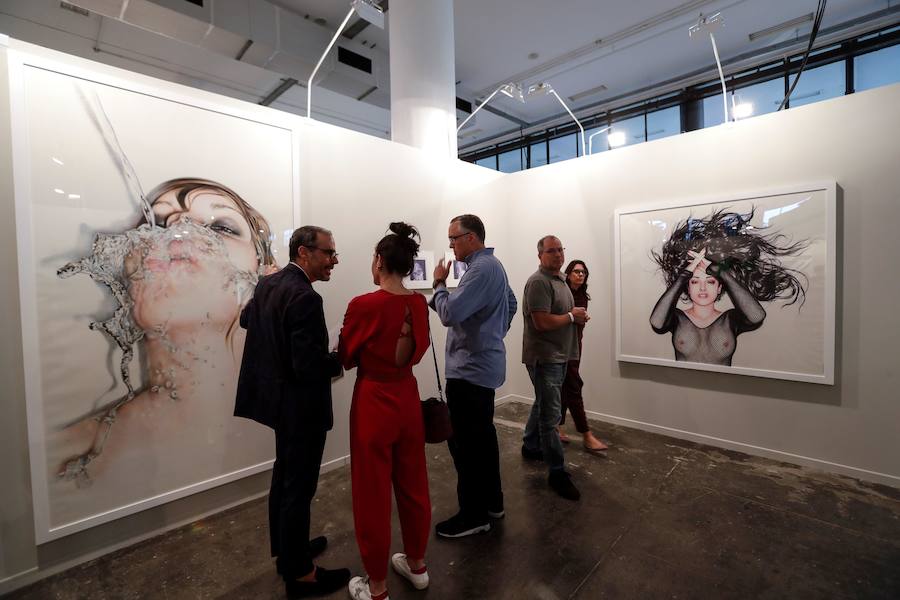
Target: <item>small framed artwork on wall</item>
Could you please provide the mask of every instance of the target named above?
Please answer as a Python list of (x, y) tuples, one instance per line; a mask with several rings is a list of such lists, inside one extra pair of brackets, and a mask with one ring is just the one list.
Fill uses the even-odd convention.
[(450, 251), (445, 252), (444, 261), (450, 267), (446, 283), (448, 287), (454, 288), (458, 286), (468, 266), (466, 262), (455, 259), (454, 253)]
[(431, 289), (433, 281), (433, 272), (435, 264), (433, 251), (420, 251), (414, 259), (413, 267), (409, 276), (404, 279), (404, 285), (411, 289)]

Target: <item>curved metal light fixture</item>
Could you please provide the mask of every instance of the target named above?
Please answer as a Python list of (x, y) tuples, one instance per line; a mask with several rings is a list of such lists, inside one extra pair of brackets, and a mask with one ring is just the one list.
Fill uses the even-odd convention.
[(692, 38), (702, 36), (703, 33), (708, 33), (711, 42), (723, 92), (723, 103), (725, 123), (729, 122), (729, 114), (727, 96), (727, 89), (714, 35), (714, 31), (723, 25), (723, 18), (720, 12), (705, 17), (701, 14), (697, 22), (689, 28), (689, 36)]
[(584, 157), (586, 148), (585, 139), (585, 132), (581, 122), (577, 119), (568, 106), (552, 87), (549, 82), (540, 82), (530, 86), (527, 93), (528, 97), (542, 95), (551, 95), (555, 97), (575, 122), (579, 128), (580, 132), (581, 148), (581, 153)]
[(384, 29), (384, 16), (383, 9), (371, 0), (352, 0), (350, 9), (320, 58), (312, 72), (307, 82), (307, 118), (311, 118), (311, 102), (313, 82), (316, 74), (333, 46), (355, 11), (362, 19), (380, 28)]
[(507, 96), (523, 103), (525, 102), (524, 96), (521, 85), (510, 82), (500, 86), (476, 107), (468, 117), (462, 121), (457, 128), (457, 135), (468, 121), (472, 119), (478, 111), (495, 97), (497, 93), (502, 93)]

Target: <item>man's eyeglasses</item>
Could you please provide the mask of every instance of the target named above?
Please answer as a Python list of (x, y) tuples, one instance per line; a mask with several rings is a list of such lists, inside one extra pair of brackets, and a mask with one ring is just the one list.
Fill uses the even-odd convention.
[(464, 236), (468, 235), (473, 232), (467, 232), (452, 236), (448, 236), (449, 242), (452, 244), (458, 239)]
[(319, 246), (304, 245), (302, 246), (311, 249), (318, 250), (326, 254), (329, 258), (333, 260), (339, 258), (339, 253), (332, 249), (317, 247)]
[(565, 250), (566, 249), (561, 247), (559, 248), (548, 248), (543, 250), (544, 253), (553, 254), (562, 254)]

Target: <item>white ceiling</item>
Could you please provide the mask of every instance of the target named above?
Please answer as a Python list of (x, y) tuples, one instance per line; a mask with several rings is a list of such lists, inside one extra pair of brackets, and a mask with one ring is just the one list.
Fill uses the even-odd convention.
[[(607, 89), (569, 103), (580, 117), (638, 99), (637, 91), (692, 74), (695, 81), (716, 77), (709, 38), (689, 39), (688, 28), (702, 14), (721, 12), (726, 24), (715, 34), (727, 75), (744, 69), (749, 62), (735, 59), (776, 46), (778, 50), (767, 55), (768, 60), (803, 47), (811, 22), (750, 43), (747, 35), (815, 11), (817, 0), (499, 0), (454, 0), (457, 95), (476, 102), (508, 80), (526, 85), (546, 80), (566, 99), (602, 85)], [(195, 46), (92, 15), (85, 17), (60, 9), (59, 0), (3, 0), (0, 4), (0, 30), (14, 37), (252, 101), (265, 97), (286, 75), (277, 71), (277, 62), (236, 61), (232, 54)], [(554, 97), (532, 98), (524, 105), (498, 94), (490, 106), (511, 116), (511, 120), (482, 110), (460, 139), (460, 147), (471, 149), (497, 141), (502, 134), (514, 135), (523, 123), (543, 128), (569, 119)], [(842, 29), (831, 36), (836, 39), (874, 27), (900, 22), (900, 5), (894, 0), (829, 0), (822, 28), (825, 42), (830, 29)], [(331, 121), (381, 136), (389, 130), (389, 112), (377, 106), (388, 106), (388, 89), (380, 89), (366, 101), (327, 95)], [(334, 31), (349, 10), (349, 0), (268, 0), (275, 5), (320, 24), (324, 31)], [(380, 52), (389, 52), (389, 25), (384, 31), (368, 26), (353, 39)], [(273, 106), (302, 113), (306, 91), (296, 85)], [(180, 0), (150, 0), (171, 6)], [(317, 56), (302, 57), (309, 65)], [(857, 19), (866, 23), (848, 28)], [(224, 4), (239, 0), (214, 0)]]
[[(690, 39), (688, 29), (701, 14), (722, 13), (725, 25), (714, 33), (723, 63), (739, 56), (796, 39), (809, 33), (812, 22), (751, 42), (748, 35), (815, 11), (817, 2), (810, 0), (634, 0), (627, 1), (563, 0), (524, 3), (513, 0), (455, 0), (456, 76), (460, 87), (482, 97), (507, 80), (527, 84), (548, 80), (574, 111), (669, 80), (703, 70), (709, 78), (716, 76), (710, 38)], [(490, 105), (531, 124), (564, 113), (554, 97), (531, 98), (525, 105), (499, 94)], [(823, 22), (822, 30), (889, 8), (892, 3), (881, 0), (829, 0)], [(518, 125), (497, 117), (487, 119), (478, 114), (481, 135), (460, 140), (461, 147)], [(568, 98), (603, 85), (608, 89), (571, 103)], [(894, 9), (892, 19), (900, 21), (900, 14)]]

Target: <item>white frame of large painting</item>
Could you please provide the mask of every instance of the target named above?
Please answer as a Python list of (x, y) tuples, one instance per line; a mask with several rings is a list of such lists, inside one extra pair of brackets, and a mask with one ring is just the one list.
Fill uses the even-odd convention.
[[(267, 470), (274, 463), (274, 451), (267, 459), (173, 489), (165, 489), (151, 495), (63, 523), (52, 523), (47, 461), (48, 457), (44, 401), (42, 386), (42, 358), (38, 330), (36, 237), (33, 228), (31, 142), (28, 135), (28, 107), (26, 103), (26, 70), (33, 68), (112, 88), (217, 114), (209, 118), (232, 117), (244, 124), (261, 125), (285, 131), (282, 137), (289, 135), (290, 163), (282, 172), (286, 175), (281, 184), (292, 206), (279, 205), (279, 225), (294, 227), (300, 222), (300, 151), (299, 132), (305, 120), (288, 114), (226, 98), (81, 59), (50, 52), (45, 54), (10, 48), (8, 52), (14, 180), (22, 335), (32, 493), (36, 541), (40, 544)], [(275, 226), (273, 233), (279, 237), (283, 234)]]
[[(614, 214), (613, 228), (614, 248), (614, 282), (616, 357), (618, 361), (770, 378), (833, 385), (834, 378), (836, 299), (837, 229), (837, 197), (838, 187), (835, 181), (824, 181), (753, 192), (712, 196), (700, 199), (676, 200), (641, 206), (617, 209)], [(731, 366), (698, 362), (679, 361), (674, 358), (661, 358), (657, 356), (646, 356), (623, 349), (634, 336), (623, 319), (623, 220), (634, 215), (650, 215), (655, 212), (686, 209), (684, 215), (690, 215), (692, 209), (707, 207), (725, 208), (734, 203), (762, 201), (779, 197), (806, 193), (817, 194), (821, 198), (823, 215), (822, 239), (817, 241), (824, 244), (824, 283), (821, 287), (823, 297), (820, 301), (822, 316), (821, 328), (822, 348), (814, 353), (821, 358), (822, 368), (805, 371), (801, 369), (781, 370), (774, 368), (760, 368), (736, 365)], [(767, 335), (777, 337), (777, 332), (771, 331)], [(649, 328), (647, 320), (641, 326)]]

